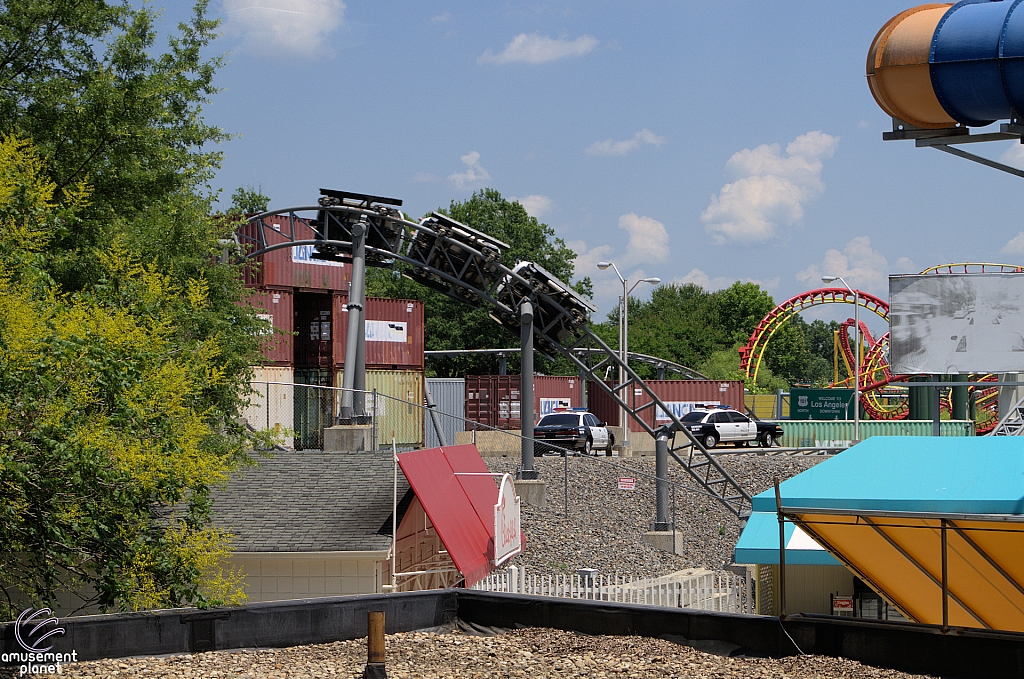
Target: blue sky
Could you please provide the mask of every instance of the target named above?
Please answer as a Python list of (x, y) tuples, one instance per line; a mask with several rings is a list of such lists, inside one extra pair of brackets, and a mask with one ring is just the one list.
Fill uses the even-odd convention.
[[(886, 276), (952, 261), (1024, 261), (1020, 179), (908, 142), (882, 142), (889, 121), (870, 96), (863, 71), (870, 41), (884, 22), (913, 2), (615, 2), (505, 3), (306, 0), (213, 0), (212, 13), (224, 19), (223, 36), (214, 46), (229, 57), (216, 82), (224, 90), (206, 110), (207, 120), (239, 136), (222, 147), (227, 157), (216, 181), (226, 197), (239, 185), (260, 185), (274, 208), (314, 203), (320, 186), (403, 198), (407, 212), (418, 216), (487, 185), (518, 199), (578, 252), (577, 275), (591, 275), (602, 314), (614, 306), (621, 287), (611, 271), (597, 271), (596, 261), (610, 258), (631, 278), (651, 276), (721, 288), (736, 280), (757, 280), (778, 300), (819, 285), (821, 274), (843, 275), (855, 287), (886, 297)], [(1024, 164), (1019, 144), (1001, 143), (974, 150)], [(176, 6), (165, 9), (164, 21), (182, 20), (187, 11)]]

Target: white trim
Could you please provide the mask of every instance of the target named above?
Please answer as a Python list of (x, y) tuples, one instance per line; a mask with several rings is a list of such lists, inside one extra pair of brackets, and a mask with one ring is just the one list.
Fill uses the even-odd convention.
[(388, 550), (379, 550), (377, 551), (321, 551), (299, 552), (233, 552), (230, 558), (243, 559), (307, 559), (311, 560), (320, 559), (362, 559), (387, 560), (389, 554)]

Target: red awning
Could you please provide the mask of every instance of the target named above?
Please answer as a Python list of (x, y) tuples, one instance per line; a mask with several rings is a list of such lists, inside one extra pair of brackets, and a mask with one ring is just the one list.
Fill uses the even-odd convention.
[(397, 457), (401, 468), (453, 561), (465, 579), (465, 586), (471, 586), (486, 576), (493, 568), (494, 542), (494, 507), (498, 499), (498, 488), (475, 446), (474, 444), (402, 452)]

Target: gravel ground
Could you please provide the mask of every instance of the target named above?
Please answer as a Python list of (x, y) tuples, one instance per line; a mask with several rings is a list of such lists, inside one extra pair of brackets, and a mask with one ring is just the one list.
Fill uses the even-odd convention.
[[(645, 577), (662, 575), (686, 568), (721, 569), (732, 563), (733, 550), (740, 534), (740, 521), (715, 499), (707, 495), (677, 462), (669, 460), (669, 477), (675, 487), (675, 517), (679, 531), (679, 556), (646, 547), (641, 540), (655, 514), (655, 458), (610, 458), (602, 457), (569, 457), (568, 462), (568, 516), (565, 516), (565, 457), (536, 458), (536, 467), (547, 484), (547, 505), (545, 511), (523, 505), (523, 528), (528, 540), (523, 554), (509, 562), (539, 574), (573, 573), (578, 568), (596, 568), (603, 574), (615, 573)], [(719, 455), (717, 459), (752, 496), (770, 488), (776, 475), (783, 481), (826, 459), (822, 457), (742, 455)], [(517, 458), (484, 458), (493, 472), (514, 472), (520, 463)], [(636, 491), (618, 491), (619, 476), (636, 478)]]
[[(861, 677), (908, 678), (916, 675), (868, 667), (854, 661), (820, 656), (801, 656), (775, 660), (759, 658), (731, 658), (708, 654), (663, 640), (638, 637), (589, 636), (546, 629), (523, 629), (492, 637), (471, 636), (458, 633), (435, 634), (422, 632), (389, 635), (386, 639), (387, 673), (392, 679), (554, 677), (647, 677), (835, 679)], [(131, 658), (84, 662), (65, 666), (62, 675), (74, 679), (105, 679), (113, 677), (144, 677), (156, 679), (187, 679), (238, 677), (242, 679), (287, 679), (361, 677), (367, 653), (364, 639), (343, 642), (282, 649), (218, 652), (151, 658)]]

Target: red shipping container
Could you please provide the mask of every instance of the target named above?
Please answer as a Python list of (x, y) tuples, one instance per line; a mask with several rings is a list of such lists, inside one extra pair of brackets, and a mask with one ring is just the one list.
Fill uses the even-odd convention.
[[(368, 298), (366, 304), (366, 365), (368, 369), (401, 370), (424, 370), (424, 307), (422, 301)], [(340, 369), (344, 365), (348, 325), (347, 294), (334, 294), (332, 307), (337, 326), (334, 336), (334, 365)]]
[[(465, 417), (469, 420), (500, 429), (517, 430), (521, 428), (521, 375), (489, 375), (485, 376), (465, 376)], [(553, 376), (535, 376), (534, 381), (534, 421), (558, 408), (573, 408), (582, 406), (579, 377)]]
[[(744, 408), (744, 382), (736, 380), (652, 380), (646, 382), (649, 388), (671, 409), (678, 415), (685, 414), (696, 404), (728, 405), (742, 412)], [(590, 411), (599, 419), (615, 426), (619, 424), (619, 408), (612, 398), (592, 380), (588, 386), (588, 404)], [(640, 413), (646, 423), (654, 428), (671, 423), (670, 419), (655, 406), (651, 406)], [(652, 401), (642, 390), (631, 388), (625, 399), (635, 408)], [(630, 431), (643, 431), (643, 427), (630, 417)], [(605, 382), (610, 386), (614, 386), (613, 382)]]
[[(274, 287), (314, 289), (348, 292), (351, 267), (345, 263), (312, 259), (314, 245), (302, 245), (270, 251), (256, 258), (260, 265), (252, 272), (246, 272), (246, 284)], [(284, 236), (294, 234), (294, 240), (311, 240), (315, 238), (314, 231), (306, 219), (295, 219), (290, 221), (288, 215), (275, 215), (266, 219), (266, 224), (272, 228), (262, 230), (268, 246), (287, 242), (291, 239)], [(254, 225), (248, 225), (242, 229), (249, 238), (259, 238), (259, 232)]]
[(248, 300), (264, 319), (270, 321), (274, 327), (273, 334), (267, 333), (262, 349), (265, 365), (293, 366), (293, 293), (287, 291), (253, 290)]

